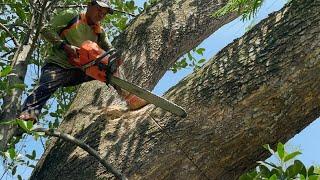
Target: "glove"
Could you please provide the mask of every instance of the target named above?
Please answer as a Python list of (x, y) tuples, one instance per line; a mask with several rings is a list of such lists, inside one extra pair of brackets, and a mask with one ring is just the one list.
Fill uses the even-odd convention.
[(122, 64), (122, 60), (120, 58), (120, 54), (114, 49), (112, 49), (108, 51), (107, 54), (109, 54), (109, 59), (106, 70), (106, 83), (108, 84), (110, 81), (111, 75), (115, 76), (119, 76), (119, 72), (118, 69), (121, 64)]
[(109, 70), (110, 74), (114, 74), (117, 73), (119, 66), (124, 62), (121, 59), (120, 54), (117, 50), (113, 49), (112, 49), (107, 53), (110, 55), (108, 65), (108, 72)]

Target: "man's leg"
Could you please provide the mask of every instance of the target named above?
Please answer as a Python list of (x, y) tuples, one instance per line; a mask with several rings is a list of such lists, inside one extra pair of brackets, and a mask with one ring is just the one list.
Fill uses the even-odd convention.
[(57, 65), (49, 63), (42, 68), (42, 72), (40, 78), (39, 86), (27, 97), (23, 106), (22, 111), (19, 118), (26, 120), (37, 120), (37, 119), (41, 112), (41, 110), (47, 101), (51, 96), (59, 87), (64, 86), (70, 86), (79, 84), (85, 81), (87, 81), (91, 79), (85, 76), (80, 70), (76, 69), (65, 69)]
[(37, 118), (40, 114), (42, 108), (53, 93), (62, 85), (64, 73), (64, 69), (54, 64), (49, 63), (45, 65), (42, 69), (42, 71), (40, 77), (39, 85), (26, 99), (23, 105), (22, 109), (22, 113), (21, 113), (19, 118), (26, 120), (37, 120)]

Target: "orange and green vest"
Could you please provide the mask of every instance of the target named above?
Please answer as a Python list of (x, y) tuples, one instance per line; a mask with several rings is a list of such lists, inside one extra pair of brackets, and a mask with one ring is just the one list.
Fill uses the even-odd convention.
[(107, 37), (100, 24), (88, 25), (86, 17), (84, 13), (80, 14), (77, 11), (68, 10), (60, 13), (52, 19), (48, 25), (42, 30), (42, 35), (47, 41), (51, 42), (52, 46), (50, 53), (46, 60), (47, 63), (53, 63), (58, 65), (64, 68), (76, 68), (69, 63), (66, 53), (59, 47), (62, 41), (75, 46), (79, 47), (84, 41), (89, 40), (97, 43), (102, 49), (107, 50), (112, 47)]

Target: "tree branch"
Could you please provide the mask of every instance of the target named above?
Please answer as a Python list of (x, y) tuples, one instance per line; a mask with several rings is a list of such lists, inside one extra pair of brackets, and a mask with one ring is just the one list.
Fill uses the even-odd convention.
[(11, 38), (16, 46), (20, 46), (20, 44), (16, 38), (14, 36), (9, 30), (9, 29), (5, 27), (1, 22), (0, 24), (0, 28), (4, 30)]
[(110, 164), (98, 155), (100, 154), (88, 145), (72, 136), (68, 134), (64, 133), (58, 131), (53, 129), (40, 128), (36, 128), (32, 130), (35, 132), (44, 132), (46, 135), (60, 138), (66, 141), (74, 144), (78, 146), (87, 152), (98, 160), (106, 169), (112, 173), (119, 179), (123, 180), (127, 180), (127, 178), (120, 172), (116, 169)]
[[(63, 5), (65, 6), (58, 5), (54, 7), (56, 8), (84, 8), (88, 5), (79, 4), (81, 5)], [(117, 12), (130, 15), (131, 16), (136, 17), (136, 15), (131, 13), (115, 9), (111, 9), (115, 12)]]
[(13, 53), (16, 49), (17, 48), (12, 48), (11, 50), (5, 53), (1, 56), (0, 57), (0, 58), (4, 58), (5, 57), (11, 53)]

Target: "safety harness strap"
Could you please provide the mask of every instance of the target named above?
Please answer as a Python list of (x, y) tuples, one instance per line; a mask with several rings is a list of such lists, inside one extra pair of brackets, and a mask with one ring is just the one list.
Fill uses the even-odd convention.
[(82, 16), (78, 15), (76, 16), (70, 20), (66, 26), (60, 30), (58, 34), (59, 34), (60, 37), (62, 37), (64, 31), (68, 29), (74, 24), (78, 22), (81, 18), (81, 17)]

